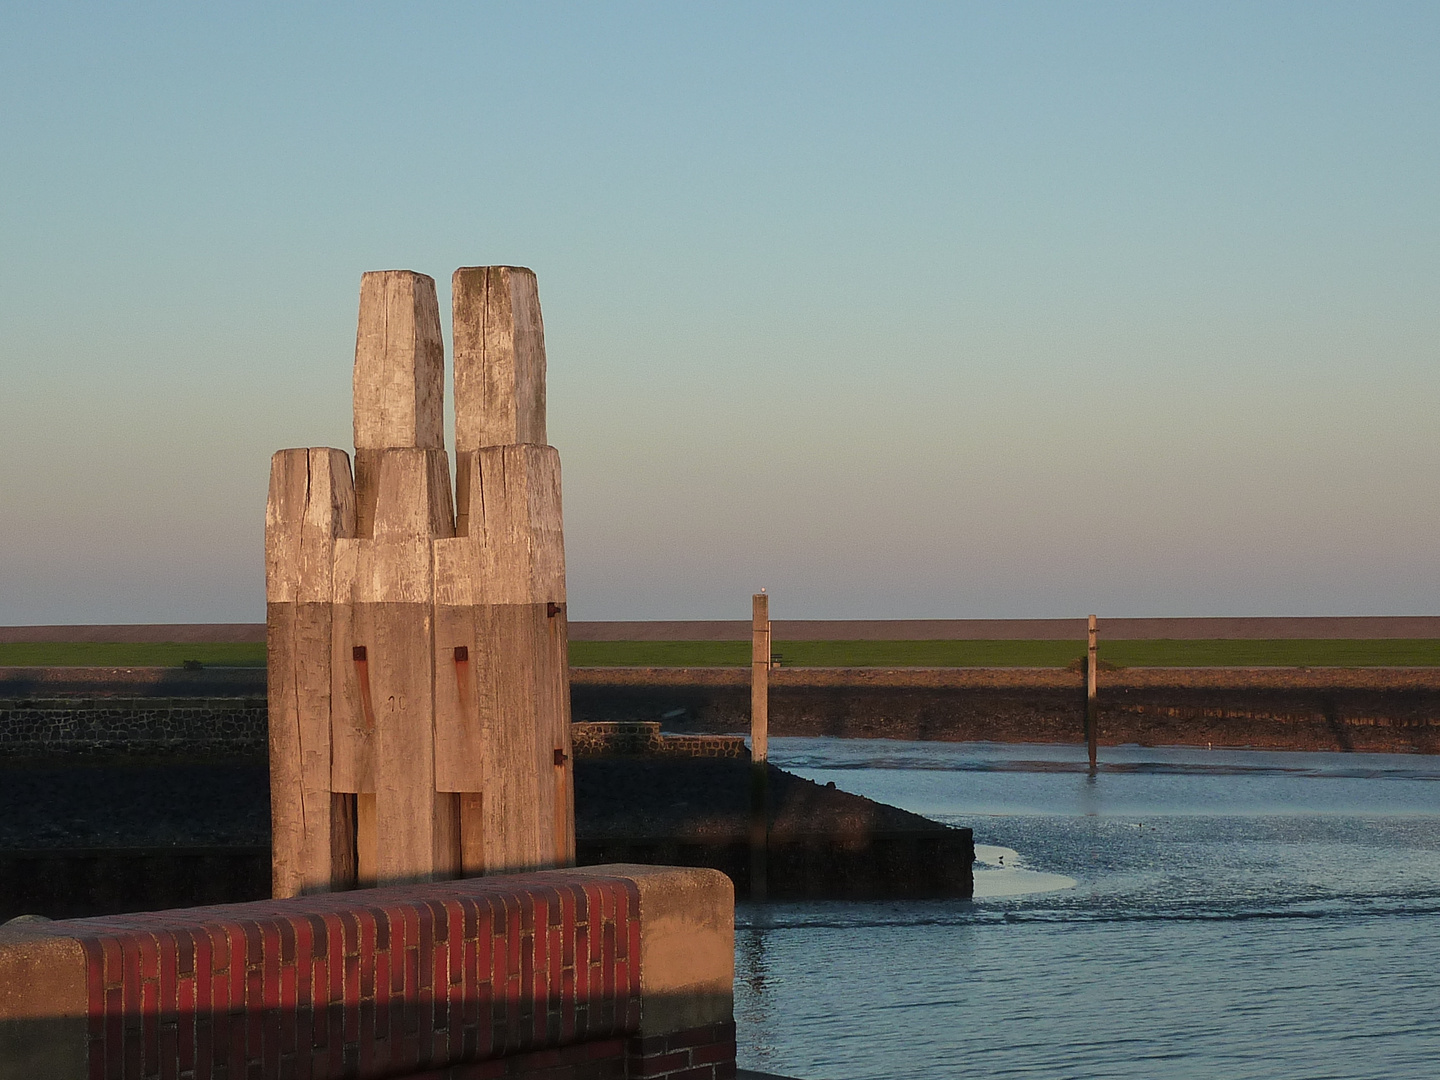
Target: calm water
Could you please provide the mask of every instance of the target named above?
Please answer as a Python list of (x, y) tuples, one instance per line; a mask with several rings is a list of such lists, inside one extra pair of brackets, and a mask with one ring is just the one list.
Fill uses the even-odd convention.
[(772, 760), (805, 776), (976, 830), (976, 899), (972, 902), (741, 905), (737, 913), (736, 1003), (742, 1066), (816, 1080), (923, 1077), (1386, 1078), (1440, 1076), (1440, 757), (1102, 747), (1099, 775), (1089, 777), (1082, 748), (813, 739), (772, 739)]

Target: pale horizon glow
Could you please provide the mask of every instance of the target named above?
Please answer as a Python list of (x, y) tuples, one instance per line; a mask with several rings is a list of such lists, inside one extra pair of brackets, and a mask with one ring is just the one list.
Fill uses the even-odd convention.
[(448, 275), (460, 265), (519, 263), (537, 271), (549, 354), (549, 434), (563, 461), (570, 614), (575, 620), (747, 618), (750, 593), (767, 586), (775, 619), (1440, 613), (1437, 405), (1440, 395), (1440, 9), (1431, 4), (1221, 3), (1207, 4), (865, 4), (335, 7), (57, 4), (0, 12), (0, 585), (0, 624), (257, 621), (264, 617), (262, 525), (270, 453), (294, 445), (351, 447), (349, 392), (360, 273), (409, 268), (437, 279), (448, 344)]

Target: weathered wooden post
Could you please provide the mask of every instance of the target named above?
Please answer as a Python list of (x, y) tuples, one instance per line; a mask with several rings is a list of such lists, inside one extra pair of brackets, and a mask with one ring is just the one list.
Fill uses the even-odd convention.
[(543, 330), (533, 272), (517, 268), (489, 267), (456, 271), (454, 293), (458, 516), (443, 438), (443, 351), (434, 279), (403, 270), (363, 276), (354, 373), (355, 473), (340, 450), (281, 450), (273, 459), (266, 538), (274, 892), (276, 896), (570, 864), (574, 845), (559, 457), (545, 442)]
[(763, 592), (754, 595), (752, 603), (752, 665), (751, 710), (752, 762), (764, 762), (768, 756), (768, 679), (771, 663), (770, 621), (768, 615), (768, 595)]
[(1087, 681), (1086, 712), (1086, 730), (1089, 765), (1092, 770), (1097, 767), (1098, 718), (1097, 687), (1097, 620), (1094, 614), (1088, 616), (1086, 677)]
[(752, 765), (750, 842), (751, 856), (750, 895), (752, 900), (765, 900), (768, 890), (768, 682), (771, 661), (771, 638), (767, 593), (761, 592), (752, 597), (752, 631), (751, 756)]
[(468, 873), (574, 864), (573, 791), (559, 453), (546, 444), (546, 358), (536, 278), (530, 270), (508, 266), (457, 269), (452, 279), (456, 413), (457, 519), (455, 539), (436, 544), (437, 636), (450, 660), (436, 721), (442, 785), (467, 795), (468, 822), (462, 824)]

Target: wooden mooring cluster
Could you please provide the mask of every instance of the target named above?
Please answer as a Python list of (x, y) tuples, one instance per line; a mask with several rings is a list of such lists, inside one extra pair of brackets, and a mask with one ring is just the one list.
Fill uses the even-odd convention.
[(444, 352), (434, 279), (408, 270), (368, 273), (362, 278), (353, 380), (355, 457), (331, 448), (283, 449), (272, 458), (265, 539), (275, 896), (570, 865), (574, 848), (560, 464), (546, 437), (544, 334), (535, 275), (524, 268), (492, 266), (459, 269), (452, 278), (455, 488), (444, 438)]

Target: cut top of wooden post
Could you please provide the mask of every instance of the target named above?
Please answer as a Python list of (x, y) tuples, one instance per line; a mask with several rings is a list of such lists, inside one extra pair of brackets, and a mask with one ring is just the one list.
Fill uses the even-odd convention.
[(753, 596), (752, 608), (753, 620), (752, 630), (756, 632), (767, 631), (770, 626), (768, 611), (768, 593), (758, 593)]
[(452, 276), (454, 377), (456, 420), (455, 439), (457, 454), (490, 446), (521, 444), (546, 445), (546, 360), (543, 326), (536, 277), (530, 269), (509, 266), (463, 267)]
[(348, 458), (343, 451), (327, 448), (281, 450), (273, 455), (266, 515), (265, 545), (267, 602), (275, 603), (331, 601), (334, 543), (336, 539), (355, 535), (355, 501)]
[(411, 271), (376, 271), (362, 275), (353, 382), (355, 447), (359, 450), (402, 448), (442, 449), (444, 445), (443, 414), (444, 355), (434, 279)]

